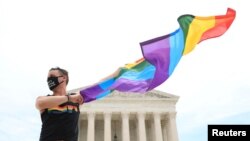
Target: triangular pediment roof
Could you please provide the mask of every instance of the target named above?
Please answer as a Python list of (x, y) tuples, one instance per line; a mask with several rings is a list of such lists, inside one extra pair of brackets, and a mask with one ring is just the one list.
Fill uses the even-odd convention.
[[(109, 99), (113, 99), (113, 98), (117, 99), (121, 98), (132, 99), (142, 98), (147, 99), (160, 99), (171, 100), (178, 101), (179, 97), (179, 96), (167, 93), (162, 91), (156, 90), (153, 90), (149, 91), (145, 93), (140, 93), (124, 92), (114, 91), (106, 97), (105, 98)], [(74, 89), (67, 91), (70, 93), (76, 92), (81, 90), (87, 87), (81, 87), (79, 88)]]

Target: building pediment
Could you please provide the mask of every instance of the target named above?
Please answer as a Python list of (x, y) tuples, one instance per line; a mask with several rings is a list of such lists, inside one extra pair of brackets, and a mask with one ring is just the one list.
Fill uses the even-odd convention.
[[(111, 99), (118, 99), (122, 98), (129, 99), (135, 99), (139, 98), (148, 99), (161, 99), (170, 100), (174, 100), (178, 101), (179, 97), (180, 96), (178, 96), (164, 92), (157, 90), (153, 90), (149, 91), (145, 93), (140, 93), (126, 92), (114, 91), (104, 98)], [(86, 87), (82, 87), (74, 89), (67, 91), (70, 93), (76, 92), (81, 90), (85, 88)]]
[(151, 98), (155, 99), (153, 98), (164, 99), (177, 99), (180, 97), (175, 95), (169, 94), (161, 91), (155, 90), (151, 90), (153, 91), (149, 91), (145, 93), (139, 93), (127, 92), (123, 92), (115, 91), (108, 95), (107, 98)]

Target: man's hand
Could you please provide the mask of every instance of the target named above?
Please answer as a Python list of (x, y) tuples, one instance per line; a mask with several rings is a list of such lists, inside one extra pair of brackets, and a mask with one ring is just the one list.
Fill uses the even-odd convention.
[(81, 96), (79, 92), (78, 92), (74, 95), (70, 95), (70, 101), (75, 103), (79, 103), (81, 106), (84, 102), (83, 97)]

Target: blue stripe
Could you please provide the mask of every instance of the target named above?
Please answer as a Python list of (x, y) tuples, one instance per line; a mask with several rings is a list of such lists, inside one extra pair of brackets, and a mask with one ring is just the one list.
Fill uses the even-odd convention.
[(150, 65), (146, 67), (142, 70), (138, 72), (139, 71), (133, 71), (133, 69), (132, 69), (128, 71), (123, 73), (118, 79), (121, 78), (132, 80), (137, 81), (139, 81), (151, 79), (154, 77), (155, 69), (156, 68), (152, 65)]
[(181, 59), (184, 48), (184, 37), (183, 32), (180, 28), (177, 30), (173, 33), (171, 33), (176, 35), (174, 36), (170, 36), (170, 59), (169, 72), (168, 70), (169, 76), (173, 73), (173, 72), (176, 66), (180, 60)]
[(109, 79), (105, 81), (100, 83), (99, 86), (104, 90), (105, 90), (111, 86), (115, 81), (115, 80), (116, 79), (112, 78), (110, 79)]

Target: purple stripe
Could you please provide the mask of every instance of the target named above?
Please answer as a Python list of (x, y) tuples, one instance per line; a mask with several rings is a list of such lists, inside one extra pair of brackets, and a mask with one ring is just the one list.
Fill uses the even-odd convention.
[[(171, 34), (167, 34), (169, 35), (166, 35), (154, 38), (140, 43), (141, 46), (147, 45), (153, 43), (154, 43), (161, 40), (168, 38), (172, 35)], [(143, 51), (143, 50), (142, 49), (142, 51)]]
[(97, 99), (95, 98), (101, 93), (104, 91), (99, 85), (92, 85), (94, 86), (90, 86), (89, 88), (84, 89), (80, 91), (81, 96), (84, 98), (84, 102), (86, 103)]
[(121, 78), (119, 79), (117, 79), (115, 83), (112, 85), (111, 89), (112, 89), (124, 92), (146, 92), (148, 88), (148, 86), (151, 80), (147, 80), (141, 81), (132, 80)]
[(165, 36), (160, 37), (141, 43), (141, 46), (144, 58), (149, 62), (156, 67), (156, 71), (154, 75), (154, 77), (149, 86), (148, 90), (150, 90), (158, 86), (164, 82), (169, 76), (168, 74), (170, 59), (170, 46), (169, 35), (165, 35)]

